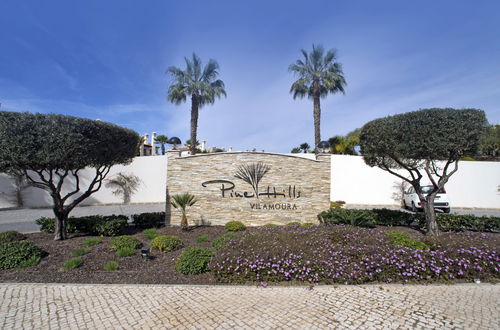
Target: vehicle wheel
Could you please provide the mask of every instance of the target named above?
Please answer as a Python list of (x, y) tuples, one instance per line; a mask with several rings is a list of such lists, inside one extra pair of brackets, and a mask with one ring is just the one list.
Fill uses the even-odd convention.
[(450, 213), (451, 212), (451, 208), (447, 208), (442, 210), (444, 211), (442, 212), (446, 213)]
[(418, 210), (415, 206), (414, 202), (412, 200), (411, 211), (417, 213), (418, 211)]

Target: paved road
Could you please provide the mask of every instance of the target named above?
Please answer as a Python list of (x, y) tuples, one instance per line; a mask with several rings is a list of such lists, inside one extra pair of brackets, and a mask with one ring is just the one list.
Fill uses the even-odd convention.
[[(0, 232), (8, 230), (15, 230), (26, 233), (40, 231), (35, 222), (35, 220), (41, 217), (53, 217), (53, 213), (51, 209), (43, 208), (45, 209), (22, 209), (0, 210)], [(96, 214), (104, 215), (121, 214), (128, 215), (146, 212), (159, 212), (164, 211), (165, 207), (164, 203), (156, 203), (154, 204), (142, 204), (120, 205), (88, 206), (77, 207), (71, 212), (71, 216), (98, 215)], [(500, 216), (500, 210), (464, 209), (456, 209), (451, 210), (453, 213), (462, 214), (472, 214), (480, 216)], [(370, 209), (374, 206), (358, 205), (347, 205), (348, 208), (353, 208)], [(399, 209), (399, 208), (391, 206), (383, 206), (392, 209)]]
[(321, 286), (310, 289), (303, 287), (270, 287), (266, 288), (217, 286), (78, 285), (44, 284), (0, 284), (0, 328), (5, 329), (173, 329), (330, 329), (334, 328), (365, 329), (414, 329), (498, 329), (500, 322), (500, 285), (485, 284), (443, 285), (418, 286), (414, 285)]
[[(39, 231), (38, 225), (36, 225), (35, 220), (41, 217), (54, 217), (52, 209), (45, 208), (43, 209), (22, 209), (0, 210), (0, 232), (8, 230), (15, 230), (26, 233)], [(120, 214), (129, 215), (146, 212), (160, 212), (165, 210), (165, 203), (157, 203), (155, 204), (142, 204), (120, 205), (86, 206), (77, 207), (69, 214), (72, 216), (99, 215), (105, 215)]]

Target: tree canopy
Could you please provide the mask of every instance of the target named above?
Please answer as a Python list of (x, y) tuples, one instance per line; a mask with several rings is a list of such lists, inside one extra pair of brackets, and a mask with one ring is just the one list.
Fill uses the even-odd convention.
[(93, 167), (110, 166), (130, 162), (134, 156), (139, 137), (134, 131), (106, 122), (56, 114), (38, 114), (0, 111), (0, 169), (39, 170), (61, 169), (66, 170), (72, 170)]
[[(66, 233), (65, 228), (69, 214), (74, 207), (95, 192), (99, 190), (112, 165), (129, 163), (135, 155), (139, 137), (134, 131), (112, 124), (100, 121), (55, 114), (39, 114), (8, 112), (1, 111), (0, 116), (0, 171), (16, 171), (24, 174), (30, 183), (34, 186), (48, 191), (53, 199), (53, 210), (57, 219), (55, 240), (65, 239)], [(80, 171), (86, 168), (94, 168), (94, 176), (83, 190), (81, 186)], [(69, 178), (73, 179), (72, 183), (73, 187), (67, 192), (63, 188), (65, 181)]]
[[(456, 110), (449, 108), (442, 109), (433, 108), (400, 114), (384, 118), (374, 120), (365, 124), (361, 130), (360, 139), (361, 152), (366, 163), (370, 166), (377, 166), (411, 184), (415, 189), (423, 206), (425, 214), (428, 234), (433, 235), (438, 233), (434, 209), (434, 199), (439, 190), (443, 188), (450, 178), (458, 169), (458, 162), (461, 157), (476, 154), (481, 142), (487, 123), (484, 111), (473, 109)], [(425, 174), (433, 186), (433, 190), (425, 196), (421, 190), (421, 180)]]

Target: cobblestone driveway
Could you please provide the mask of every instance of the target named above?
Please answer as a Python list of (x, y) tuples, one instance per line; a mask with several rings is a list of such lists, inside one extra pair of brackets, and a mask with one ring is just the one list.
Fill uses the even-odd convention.
[(150, 328), (221, 329), (248, 328), (270, 329), (339, 328), (435, 328), (494, 329), (500, 326), (500, 285), (480, 284), (444, 286), (439, 285), (425, 286), (396, 285), (370, 286), (320, 286), (310, 290), (304, 287), (271, 287), (267, 288), (218, 286), (79, 285), (42, 284), (0, 284), (0, 329), (59, 328), (87, 329), (91, 328), (126, 329)]

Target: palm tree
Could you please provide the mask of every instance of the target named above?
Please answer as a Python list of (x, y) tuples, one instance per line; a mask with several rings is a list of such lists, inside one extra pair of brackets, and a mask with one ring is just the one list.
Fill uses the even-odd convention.
[[(201, 107), (207, 104), (213, 104), (216, 98), (220, 98), (223, 95), (227, 97), (224, 84), (222, 80), (216, 79), (219, 74), (218, 70), (219, 66), (215, 60), (210, 59), (203, 69), (201, 60), (194, 52), (191, 59), (185, 57), (186, 67), (184, 71), (171, 65), (166, 71), (172, 75), (173, 81), (168, 90), (168, 100), (173, 103), (178, 104), (185, 102), (188, 97), (191, 97), (191, 141), (197, 141), (198, 112)], [(196, 151), (196, 147), (194, 143), (190, 147), (192, 156)]]
[(310, 145), (307, 143), (302, 143), (299, 147), (299, 149), (303, 150), (303, 153), (307, 153), (309, 148), (310, 148)]
[(342, 65), (336, 61), (336, 51), (332, 48), (325, 53), (323, 46), (313, 44), (313, 50), (309, 53), (305, 50), (301, 50), (304, 60), (298, 60), (293, 64), (289, 66), (289, 71), (293, 72), (299, 79), (293, 83), (290, 89), (294, 99), (298, 97), (302, 98), (306, 96), (313, 100), (313, 108), (315, 139), (315, 150), (321, 140), (320, 135), (320, 119), (321, 115), (320, 98), (324, 98), (330, 93), (344, 92), (344, 88), (346, 81), (343, 75)]
[(162, 155), (165, 155), (165, 144), (169, 143), (168, 142), (168, 137), (164, 135), (158, 135), (155, 140), (156, 143), (161, 145)]
[(186, 208), (190, 206), (193, 206), (197, 201), (194, 195), (192, 195), (188, 193), (185, 193), (181, 194), (172, 196), (173, 201), (171, 201), (171, 205), (176, 209), (180, 209), (182, 214), (181, 223), (181, 227), (184, 231), (188, 229), (188, 225), (186, 213)]

